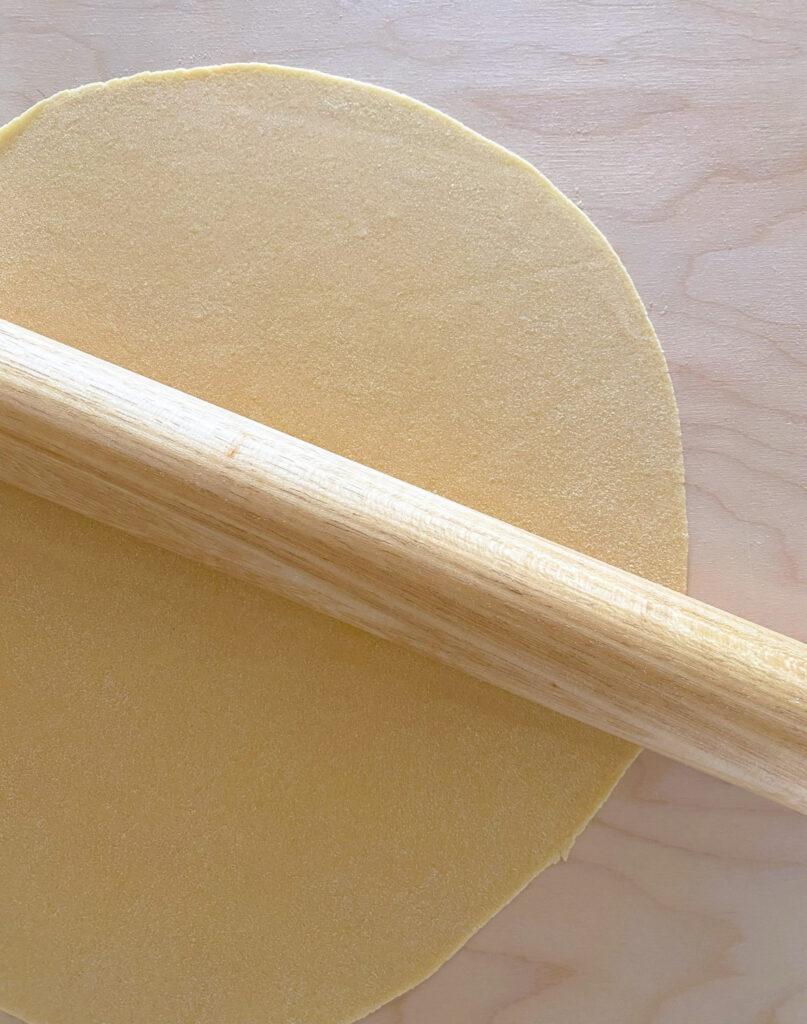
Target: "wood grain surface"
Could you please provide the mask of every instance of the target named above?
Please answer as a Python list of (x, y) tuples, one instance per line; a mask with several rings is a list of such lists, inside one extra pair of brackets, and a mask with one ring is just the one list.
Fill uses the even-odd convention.
[(807, 814), (807, 646), (738, 617), (193, 396), (0, 319), (0, 479), (64, 507), (419, 652), (494, 685)]
[[(691, 594), (805, 641), (807, 637), (807, 305), (803, 280), (807, 221), (807, 10), (802, 0), (689, 0), (407, 2), (346, 0), (5, 0), (0, 6), (0, 122), (58, 89), (146, 69), (241, 60), (261, 60), (312, 67), (389, 86), (433, 104), (532, 161), (589, 213), (619, 251), (647, 304), (670, 363), (683, 423), (691, 534)], [(568, 862), (544, 873), (427, 982), (367, 1018), (367, 1024), (800, 1024), (807, 1022), (807, 819), (657, 757), (642, 755), (579, 842)]]

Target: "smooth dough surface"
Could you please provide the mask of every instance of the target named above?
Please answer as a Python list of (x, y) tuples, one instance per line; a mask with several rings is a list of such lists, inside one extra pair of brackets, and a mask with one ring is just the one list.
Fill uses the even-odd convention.
[[(425, 977), (542, 868), (562, 856), (633, 758), (634, 747), (4, 486), (0, 488), (0, 780), (0, 1006), (29, 1021), (81, 1024), (333, 1024), (351, 1021)], [(612, 250), (582, 214), (526, 163), (435, 111), (394, 93), (316, 73), (248, 65), (145, 75), (58, 95), (7, 126), (0, 136), (0, 315), (554, 539), (679, 588), (685, 584), (686, 535), (678, 422), (665, 362), (638, 298)]]

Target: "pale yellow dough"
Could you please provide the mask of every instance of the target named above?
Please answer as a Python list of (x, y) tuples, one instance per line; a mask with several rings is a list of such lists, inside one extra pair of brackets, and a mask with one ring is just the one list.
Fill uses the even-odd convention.
[[(375, 639), (3, 486), (0, 490), (0, 781), (0, 1005), (28, 1021), (85, 1024), (336, 1024), (353, 1020), (428, 975), (542, 868), (561, 857), (623, 772), (635, 748)], [(679, 588), (685, 584), (686, 536), (678, 421), (664, 359), (636, 294), (612, 250), (582, 214), (529, 165), (434, 110), (388, 91), (314, 73), (251, 65), (145, 75), (57, 95), (5, 128), (0, 138), (0, 315), (477, 508)]]

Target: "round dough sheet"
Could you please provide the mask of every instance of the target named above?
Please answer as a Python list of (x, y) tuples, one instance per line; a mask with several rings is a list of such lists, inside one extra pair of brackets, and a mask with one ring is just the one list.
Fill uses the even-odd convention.
[[(564, 855), (636, 753), (633, 746), (2, 485), (0, 492), (0, 722), (0, 1006), (28, 1021), (85, 1024), (336, 1024), (353, 1020), (427, 976), (540, 870)], [(664, 359), (634, 289), (612, 250), (586, 218), (527, 163), (434, 110), (386, 90), (311, 72), (245, 65), (143, 75), (57, 95), (11, 123), (0, 133), (0, 316), (551, 538), (681, 589), (685, 583), (686, 535), (678, 419)]]

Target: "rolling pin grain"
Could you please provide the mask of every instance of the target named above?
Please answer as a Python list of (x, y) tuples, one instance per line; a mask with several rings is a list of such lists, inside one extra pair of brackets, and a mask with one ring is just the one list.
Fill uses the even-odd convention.
[(807, 646), (218, 407), (0, 320), (0, 478), (37, 495), (461, 669), (478, 678), (807, 813)]

